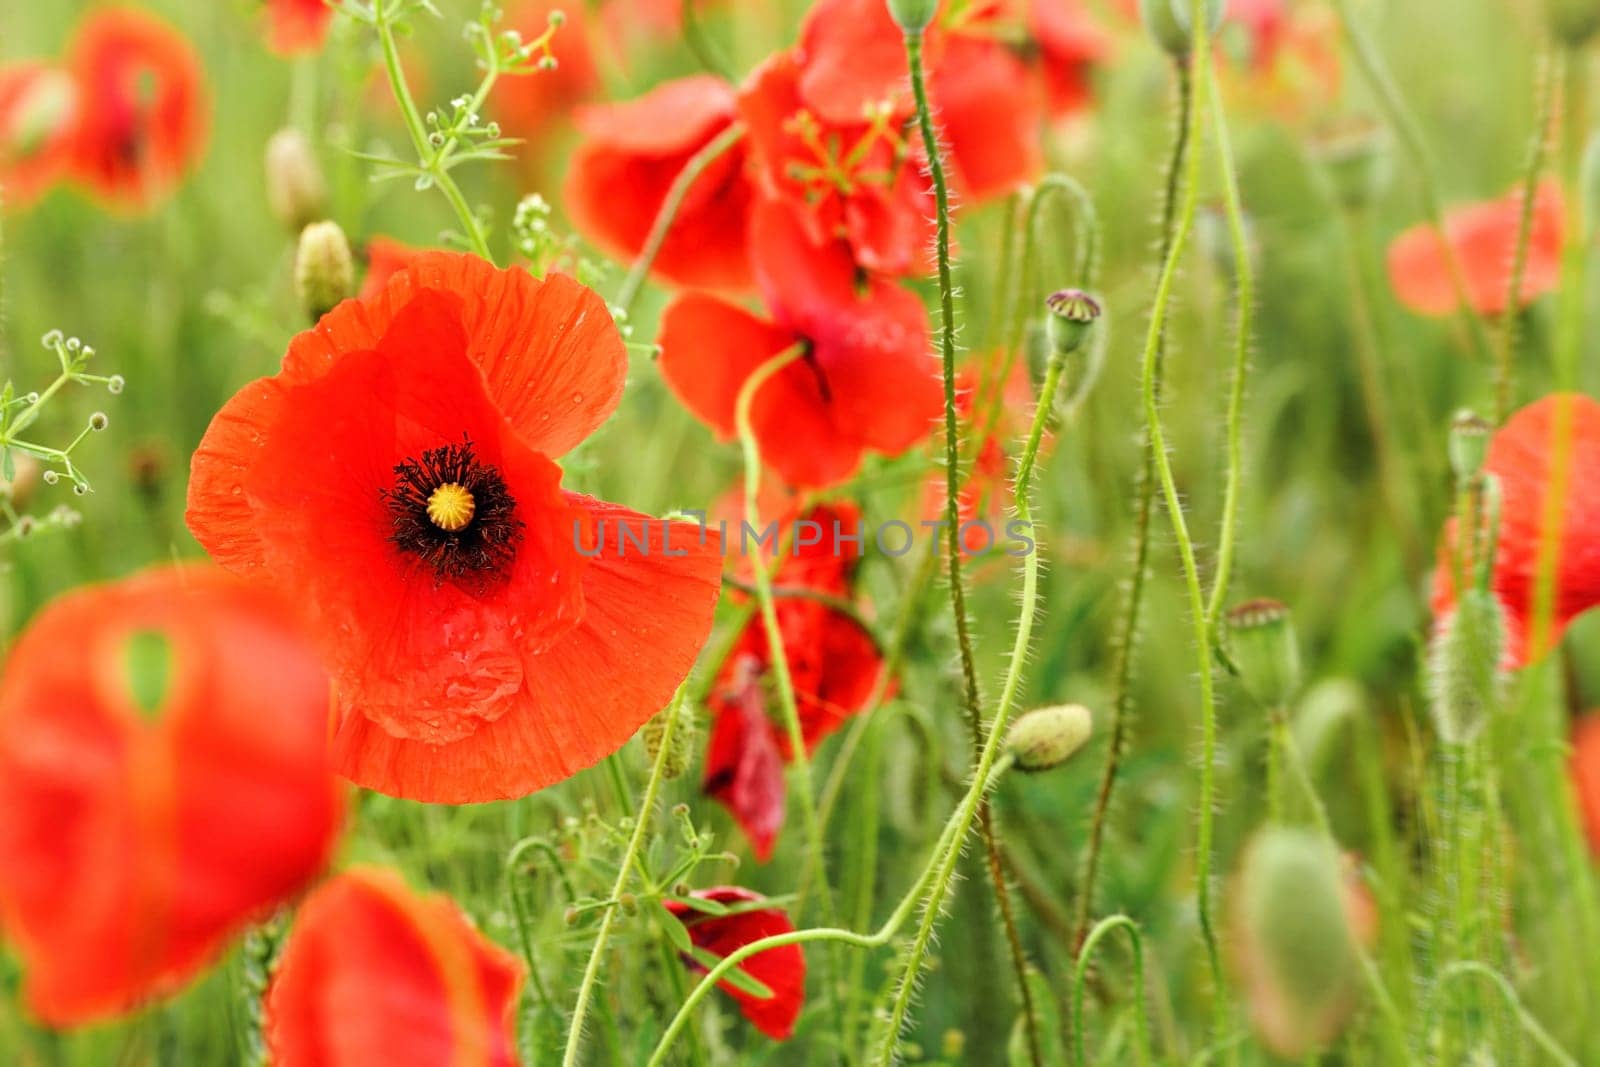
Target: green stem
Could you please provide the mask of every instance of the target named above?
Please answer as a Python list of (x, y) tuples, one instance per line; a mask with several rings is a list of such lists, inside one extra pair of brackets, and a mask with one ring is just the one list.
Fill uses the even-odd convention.
[[(650, 825), (663, 779), (663, 770), (682, 711), (685, 691), (681, 686), (670, 704), (661, 742), (641, 800), (632, 833), (619, 865), (616, 879), (609, 897), (613, 901), (617, 900), (626, 888)], [(597, 987), (605, 950), (617, 910), (614, 905), (606, 907), (579, 988), (568, 1032), (563, 1060), (564, 1067), (574, 1067), (578, 1064), (587, 1013)]]
[(687, 162), (674, 180), (655, 218), (643, 248), (618, 291), (616, 305), (625, 314), (630, 311), (648, 276), (693, 185), (710, 165), (739, 143), (745, 135), (745, 127), (739, 123), (734, 123), (705, 145)]
[(1100, 941), (1119, 928), (1126, 931), (1133, 963), (1135, 998), (1135, 1040), (1136, 1062), (1141, 1066), (1149, 1062), (1148, 1025), (1145, 1004), (1144, 958), (1142, 938), (1137, 923), (1128, 916), (1119, 914), (1101, 919), (1088, 934), (1078, 955), (1074, 973), (1072, 1027), (1074, 1042), (1074, 1062), (1081, 1067), (1089, 1062), (1085, 1048), (1084, 997), (1091, 960)]
[(1345, 38), (1368, 85), (1384, 111), (1390, 126), (1411, 158), (1418, 177), (1425, 218), (1435, 232), (1457, 302), (1457, 309), (1478, 354), (1488, 364), (1493, 364), (1495, 353), (1484, 319), (1470, 298), (1470, 291), (1460, 257), (1445, 235), (1444, 214), (1434, 166), (1419, 124), (1406, 105), (1376, 49), (1352, 14), (1349, 0), (1332, 0)]
[[(1133, 540), (1133, 567), (1115, 634), (1113, 646), (1113, 688), (1110, 738), (1089, 827), (1089, 840), (1083, 864), (1074, 930), (1074, 944), (1081, 944), (1089, 929), (1094, 894), (1113, 794), (1125, 753), (1132, 708), (1132, 678), (1137, 638), (1149, 564), (1155, 486), (1154, 463), (1150, 442), (1146, 440), (1136, 493), (1138, 499)], [(1175, 229), (1182, 172), (1192, 132), (1194, 116), (1191, 69), (1185, 62), (1175, 63), (1175, 78), (1178, 94), (1177, 125), (1167, 170), (1162, 212), (1160, 258), (1164, 262), (1169, 256)], [(1153, 384), (1159, 397), (1164, 374), (1164, 334), (1157, 339)]]
[[(806, 868), (801, 877), (803, 907), (805, 888), (817, 882), (825, 918), (831, 922), (832, 905), (823, 853), (824, 843), (813, 790), (811, 768), (782, 632), (776, 612), (770, 572), (758, 563), (753, 569), (756, 594), (778, 691), (780, 708), (790, 748), (790, 760), (795, 771), (807, 841)], [(773, 376), (808, 353), (804, 343), (795, 345), (762, 363), (743, 384), (736, 400), (735, 423), (744, 458), (744, 521), (759, 529), (758, 499), (761, 475), (760, 449), (751, 424), (751, 408), (758, 392)]]
[(1551, 1059), (1564, 1067), (1578, 1067), (1578, 1061), (1568, 1054), (1523, 1004), (1513, 988), (1503, 975), (1479, 961), (1456, 961), (1441, 972), (1434, 990), (1434, 996), (1442, 996), (1445, 985), (1455, 979), (1474, 976), (1489, 982), (1518, 1020), (1522, 1028)]

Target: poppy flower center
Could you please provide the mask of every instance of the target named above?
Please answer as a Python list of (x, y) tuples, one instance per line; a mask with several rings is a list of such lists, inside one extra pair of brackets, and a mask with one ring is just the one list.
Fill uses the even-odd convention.
[(480, 584), (505, 575), (514, 559), (523, 534), (523, 523), (515, 516), (516, 502), (498, 469), (477, 460), (471, 440), (464, 436), (462, 442), (430, 449), (393, 467), (396, 478), (393, 488), (381, 491), (393, 526), (389, 541), (433, 570), (436, 583), (450, 581)]

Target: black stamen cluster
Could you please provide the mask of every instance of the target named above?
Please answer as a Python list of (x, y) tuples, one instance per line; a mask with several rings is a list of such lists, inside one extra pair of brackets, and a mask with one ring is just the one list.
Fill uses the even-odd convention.
[[(525, 526), (515, 515), (515, 501), (498, 470), (475, 459), (471, 440), (464, 435), (462, 442), (431, 449), (394, 467), (395, 487), (381, 491), (392, 521), (391, 542), (433, 569), (436, 585), (448, 581), (480, 587), (508, 574)], [(462, 529), (450, 532), (435, 524), (428, 514), (428, 500), (439, 487), (454, 483), (471, 493), (474, 503), (474, 515)]]

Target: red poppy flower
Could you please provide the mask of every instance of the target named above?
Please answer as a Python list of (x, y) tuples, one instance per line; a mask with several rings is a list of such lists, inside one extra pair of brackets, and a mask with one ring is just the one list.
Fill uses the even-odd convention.
[(1039, 51), (1050, 113), (1058, 119), (1081, 111), (1090, 103), (1092, 91), (1092, 73), (1108, 56), (1111, 46), (1109, 37), (1091, 17), (1083, 0), (1030, 0), (1028, 15), (1029, 31)]
[(328, 0), (266, 0), (266, 13), (269, 24), (268, 46), (275, 52), (286, 56), (313, 53), (320, 50), (325, 43), (334, 11)]
[[(1445, 221), (1445, 237), (1461, 262), (1472, 306), (1483, 315), (1497, 315), (1505, 312), (1522, 204), (1520, 189), (1507, 197), (1452, 212)], [(1400, 302), (1418, 314), (1436, 316), (1451, 314), (1458, 306), (1448, 267), (1435, 230), (1425, 224), (1408, 229), (1391, 243), (1388, 255), (1389, 274)], [(1527, 304), (1558, 287), (1565, 218), (1563, 199), (1558, 183), (1549, 180), (1541, 185), (1535, 198), (1533, 222), (1522, 295)]]
[(934, 204), (919, 142), (904, 137), (901, 120), (886, 112), (870, 120), (863, 115), (836, 124), (806, 107), (799, 92), (802, 65), (796, 52), (776, 54), (755, 70), (740, 93), (739, 110), (747, 125), (757, 181), (766, 196), (783, 200), (804, 223), (810, 241), (820, 245), (842, 240), (848, 243), (855, 261), (865, 268), (892, 276), (927, 272), (933, 237)]
[[(772, 992), (770, 997), (760, 997), (724, 979), (718, 986), (736, 1000), (742, 1013), (758, 1030), (777, 1041), (789, 1038), (804, 1001), (806, 965), (800, 945), (785, 945), (757, 952), (739, 964), (739, 969)], [(769, 937), (792, 932), (796, 929), (786, 912), (776, 907), (734, 911), (725, 915), (706, 914), (678, 901), (668, 901), (667, 908), (683, 922), (694, 945), (722, 959), (748, 944)], [(693, 892), (694, 897), (734, 909), (765, 899), (757, 893), (739, 887), (723, 886)]]
[[(1491, 585), (1507, 616), (1507, 666), (1520, 667), (1530, 661), (1528, 643), (1538, 579), (1541, 536), (1558, 408), (1563, 402), (1570, 403), (1572, 421), (1565, 506), (1560, 532), (1560, 556), (1550, 643), (1557, 643), (1569, 621), (1600, 602), (1600, 484), (1584, 475), (1600, 464), (1600, 403), (1585, 396), (1569, 394), (1548, 396), (1516, 413), (1493, 437), (1484, 470), (1498, 478), (1501, 495), (1501, 526)], [(1456, 534), (1448, 527), (1435, 576), (1434, 613), (1437, 620), (1451, 611), (1455, 598), (1451, 553)]]
[(1582, 826), (1587, 836), (1591, 850), (1600, 856), (1600, 713), (1590, 712), (1576, 723), (1573, 730), (1570, 768)]
[(533, 40), (548, 31), (550, 14), (559, 10), (568, 17), (551, 38), (550, 51), (557, 64), (554, 69), (538, 69), (518, 76), (499, 79), (491, 96), (494, 111), (508, 135), (528, 140), (532, 149), (551, 128), (565, 121), (576, 107), (591, 97), (600, 86), (600, 77), (591, 44), (586, 6), (553, 0), (521, 0), (511, 8), (506, 24), (520, 33), (524, 41)]
[[(1288, 122), (1323, 113), (1335, 103), (1342, 83), (1342, 70), (1337, 27), (1330, 12), (1286, 7), (1281, 0), (1237, 0), (1229, 8), (1228, 27), (1236, 31), (1222, 41), (1224, 55), (1238, 50), (1237, 62), (1228, 67), (1232, 88), (1248, 101)], [(1236, 49), (1227, 47), (1237, 41), (1243, 46)]]
[(324, 866), (341, 821), (342, 797), (326, 756), (329, 681), (280, 603), (207, 567), (168, 565), (119, 582), (79, 589), (47, 605), (14, 646), (0, 688), (0, 923), (26, 965), (26, 999), (38, 1017), (57, 1027), (102, 1019), (177, 989), (206, 965), (229, 937), (306, 885)]
[(392, 871), (358, 867), (328, 882), (311, 894), (300, 910), (267, 994), (265, 1031), (272, 1062), (278, 1067), (433, 1067), (440, 1064), (472, 1064), (481, 1067), (509, 1067), (518, 1063), (513, 1022), (524, 968), (516, 958), (481, 935), (446, 895), (417, 896)]
[[(784, 765), (791, 754), (788, 736), (770, 696), (771, 649), (762, 620), (751, 618), (724, 662), (706, 703), (714, 718), (702, 788), (729, 809), (744, 830), (759, 860), (768, 859), (785, 814)], [(873, 639), (852, 616), (816, 599), (784, 595), (775, 606), (807, 751), (865, 708), (878, 684), (884, 661)], [(782, 560), (774, 583), (789, 589), (802, 589), (848, 599), (850, 575), (861, 549), (851, 542), (846, 552), (836, 532), (851, 536), (861, 531), (861, 515), (853, 505), (818, 506), (802, 517), (792, 513), (780, 520), (780, 527), (794, 534), (793, 556)]]
[[(1015, 191), (1042, 174), (1043, 160), (1039, 134), (1043, 119), (1042, 93), (1023, 62), (998, 38), (994, 27), (1003, 20), (1003, 5), (979, 4), (956, 13), (946, 10), (926, 35), (925, 53), (934, 115), (943, 128), (954, 184), (967, 201), (976, 203)], [(823, 123), (841, 126), (859, 122), (886, 103), (894, 116), (908, 116), (912, 110), (903, 33), (879, 0), (821, 0), (808, 14), (801, 31), (802, 68), (798, 89), (801, 100)]]
[(878, 277), (860, 281), (849, 248), (838, 241), (822, 248), (813, 247), (796, 218), (781, 204), (764, 203), (753, 213), (752, 236), (757, 282), (773, 314), (771, 321), (703, 292), (681, 295), (667, 309), (662, 319), (660, 368), (666, 381), (687, 407), (725, 439), (735, 434), (735, 406), (740, 389), (761, 364), (799, 343), (808, 352), (765, 383), (752, 403), (752, 427), (764, 460), (790, 485), (814, 487), (836, 484), (852, 476), (867, 450), (899, 455), (931, 431), (943, 400), (930, 351), (926, 310), (913, 292)]
[[(686, 163), (734, 122), (737, 106), (734, 90), (715, 76), (696, 75), (665, 83), (635, 101), (581, 108), (575, 121), (584, 138), (570, 163), (564, 197), (576, 229), (618, 259), (634, 259), (643, 248), (667, 195)], [(654, 262), (654, 274), (681, 285), (730, 290), (746, 289), (751, 282), (746, 244), (751, 195), (744, 173), (745, 152), (741, 143), (711, 163), (691, 187)]]
[(166, 23), (138, 9), (112, 7), (95, 9), (80, 27), (68, 53), (67, 65), (79, 89), (80, 107), (72, 159), (73, 175), (107, 200), (130, 211), (145, 208), (170, 191), (197, 162), (205, 140), (208, 123), (204, 81), (199, 59), (189, 41)]
[(394, 275), (410, 266), (428, 250), (381, 235), (370, 237), (365, 246), (366, 272), (359, 295), (362, 300), (375, 299), (382, 293)]
[(77, 107), (77, 90), (69, 74), (43, 61), (25, 60), (0, 65), (0, 194), (6, 207), (25, 205), (40, 195), (61, 176), (69, 160)]
[[(628, 366), (621, 338), (600, 297), (562, 274), (537, 280), (522, 269), (497, 270), (477, 257), (435, 252), (421, 255), (374, 298), (344, 302), (292, 342), (280, 373), (245, 386), (216, 417), (193, 458), (188, 515), (190, 530), (224, 567), (284, 590), (303, 606), (338, 683), (335, 760), (340, 771), (364, 786), (412, 799), (459, 803), (519, 796), (559, 781), (616, 750), (671, 697), (708, 633), (719, 586), (719, 546), (692, 525), (664, 523), (560, 488), (558, 458), (590, 434), (616, 408)], [(649, 531), (649, 553), (599, 543), (600, 521)]]

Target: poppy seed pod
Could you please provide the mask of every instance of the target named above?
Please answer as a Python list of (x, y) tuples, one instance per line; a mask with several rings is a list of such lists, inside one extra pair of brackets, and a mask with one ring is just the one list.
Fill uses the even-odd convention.
[(1568, 46), (1578, 46), (1587, 42), (1600, 28), (1600, 0), (1546, 0), (1546, 14), (1552, 33)]
[(1461, 409), (1453, 418), (1449, 432), (1448, 451), (1453, 471), (1458, 481), (1464, 484), (1475, 478), (1481, 470), (1486, 459), (1490, 442), (1495, 426), (1471, 410)]
[(316, 323), (320, 318), (354, 293), (354, 266), (352, 250), (343, 231), (336, 222), (322, 221), (307, 225), (300, 235), (295, 265), (295, 284), (298, 297), (311, 322)]
[(1476, 736), (1496, 705), (1505, 675), (1503, 665), (1506, 643), (1506, 628), (1503, 608), (1491, 592), (1471, 587), (1459, 599), (1454, 611), (1439, 624), (1429, 651), (1428, 668), (1429, 704), (1436, 729), (1442, 739), (1451, 744), (1464, 744)]
[(1057, 355), (1064, 357), (1076, 352), (1083, 347), (1102, 312), (1101, 304), (1089, 294), (1079, 289), (1063, 289), (1052, 294), (1046, 301), (1049, 310), (1048, 331), (1052, 347)]
[(1061, 705), (1036, 709), (1023, 714), (1010, 728), (1006, 743), (1008, 752), (1014, 757), (1016, 766), (1023, 771), (1034, 772), (1048, 770), (1066, 761), (1086, 744), (1092, 734), (1092, 715), (1088, 708), (1081, 705)]
[(1247, 691), (1266, 708), (1286, 707), (1301, 686), (1301, 667), (1297, 637), (1289, 609), (1277, 600), (1257, 599), (1241, 604), (1228, 613), (1226, 620), (1229, 642), (1228, 652)]
[(1390, 160), (1388, 138), (1382, 125), (1365, 116), (1336, 123), (1323, 131), (1312, 143), (1312, 153), (1321, 165), (1336, 199), (1346, 210), (1358, 210), (1367, 206), (1388, 177)]
[(1159, 46), (1175, 57), (1186, 55), (1190, 49), (1193, 25), (1191, 15), (1195, 5), (1203, 3), (1210, 33), (1215, 33), (1220, 24), (1225, 6), (1223, 0), (1139, 0), (1139, 11), (1146, 29)]
[(938, 0), (887, 0), (887, 7), (896, 24), (908, 34), (922, 33), (934, 19), (938, 6)]
[(1278, 1056), (1299, 1059), (1333, 1038), (1354, 1006), (1360, 971), (1360, 961), (1341, 858), (1328, 843), (1303, 828), (1269, 827), (1258, 834), (1247, 850), (1235, 899), (1235, 919), (1251, 1019), (1264, 1044)]
[(269, 207), (276, 219), (291, 233), (299, 233), (309, 224), (325, 216), (328, 195), (323, 173), (308, 138), (297, 129), (283, 128), (269, 139), (265, 154), (266, 188)]

